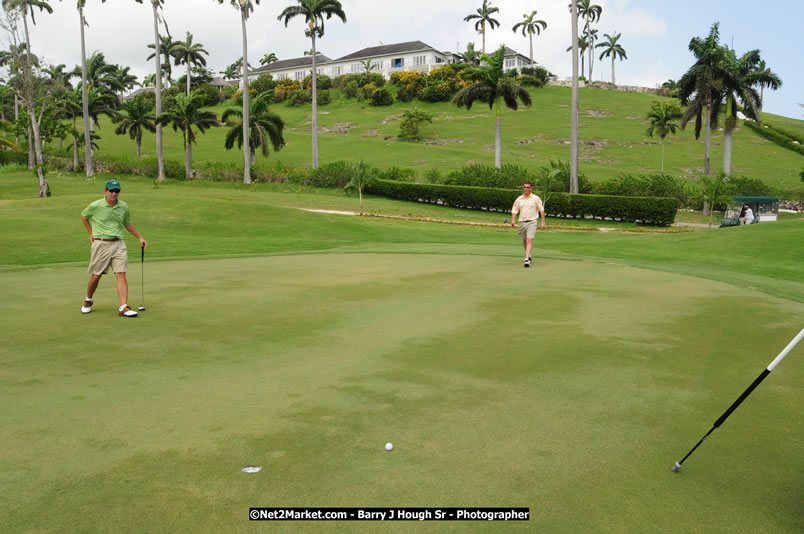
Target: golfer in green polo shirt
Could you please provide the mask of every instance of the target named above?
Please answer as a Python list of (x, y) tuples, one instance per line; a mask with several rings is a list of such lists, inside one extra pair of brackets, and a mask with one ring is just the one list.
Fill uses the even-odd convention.
[(106, 182), (105, 189), (105, 197), (91, 203), (81, 214), (82, 221), (91, 236), (91, 258), (88, 270), (90, 275), (85, 300), (80, 312), (86, 314), (91, 312), (94, 301), (93, 297), (102, 275), (108, 273), (111, 267), (117, 280), (117, 290), (120, 300), (119, 315), (125, 317), (137, 317), (137, 313), (127, 305), (128, 287), (126, 275), (128, 263), (127, 250), (123, 237), (124, 228), (138, 239), (143, 249), (147, 248), (147, 242), (130, 221), (128, 205), (119, 199), (121, 188), (119, 181), (113, 179)]

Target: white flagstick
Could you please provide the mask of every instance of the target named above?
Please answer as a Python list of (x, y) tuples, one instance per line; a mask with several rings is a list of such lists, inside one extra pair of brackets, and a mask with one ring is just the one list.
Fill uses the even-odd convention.
[(727, 419), (730, 415), (770, 373), (792, 350), (804, 337), (804, 328), (798, 334), (767, 367), (742, 394), (718, 419), (711, 428), (687, 454), (684, 458), (674, 464), (671, 471), (676, 472), (680, 470), (684, 461), (696, 450), (707, 437)]

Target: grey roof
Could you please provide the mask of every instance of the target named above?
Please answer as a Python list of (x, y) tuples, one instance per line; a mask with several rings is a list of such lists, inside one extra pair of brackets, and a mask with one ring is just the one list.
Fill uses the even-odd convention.
[(431, 46), (421, 41), (411, 41), (402, 43), (378, 46), (365, 48), (348, 55), (338, 58), (338, 61), (380, 56), (382, 55), (399, 54), (424, 50), (437, 50)]
[(215, 77), (210, 84), (214, 86), (219, 87), (230, 85), (235, 86), (240, 84), (240, 81), (237, 79), (229, 80), (225, 80), (221, 77)]
[(529, 57), (516, 51), (512, 49), (507, 46), (503, 47), (505, 48), (504, 57), (519, 56), (520, 56), (525, 59), (529, 60)]
[[(258, 75), (263, 73), (296, 68), (312, 68), (312, 56), (304, 56), (302, 57), (278, 61), (264, 66), (249, 72), (249, 75), (256, 74)], [(317, 66), (325, 64), (333, 60), (322, 54), (319, 54), (316, 62)]]
[(141, 87), (129, 94), (124, 96), (124, 100), (128, 101), (134, 98), (140, 94), (146, 93), (149, 92), (155, 92), (155, 88), (153, 87)]

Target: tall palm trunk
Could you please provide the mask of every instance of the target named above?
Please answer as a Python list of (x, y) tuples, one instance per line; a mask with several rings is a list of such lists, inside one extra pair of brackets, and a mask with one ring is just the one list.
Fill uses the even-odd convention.
[(572, 0), (571, 5), (572, 45), (573, 49), (572, 56), (572, 76), (571, 109), (571, 146), (570, 169), (570, 193), (578, 193), (578, 141), (579, 113), (578, 102), (579, 98), (578, 89), (578, 66), (579, 61), (578, 46), (577, 5), (577, 0)]
[(187, 131), (185, 137), (187, 138), (185, 141), (185, 180), (191, 180), (193, 176), (192, 173), (192, 142), (189, 140), (190, 136), (190, 130), (188, 125)]
[(249, 100), (247, 62), (247, 43), (246, 14), (245, 10), (241, 8), (242, 44), (242, 57), (243, 61), (242, 70), (242, 85), (243, 107), (242, 115), (243, 117), (243, 139), (244, 161), (244, 183), (249, 185), (252, 181), (250, 172), (249, 141)]
[(138, 132), (136, 138), (136, 139), (137, 160), (141, 160), (141, 152), (142, 136), (141, 132)]
[(706, 115), (705, 120), (705, 151), (704, 174), (709, 176), (710, 172), (710, 164), (711, 142), (711, 119), (710, 114), (711, 100), (711, 96), (707, 96), (706, 100), (705, 111)]
[(495, 167), (499, 169), (501, 166), (501, 150), (502, 146), (501, 137), (501, 108), (499, 99), (498, 97), (496, 104), (496, 114), (495, 137)]
[(78, 141), (77, 137), (73, 137), (73, 172), (77, 172), (79, 167), (79, 148)]
[(533, 46), (532, 33), (529, 34), (530, 46), (530, 64), (532, 68), (534, 66), (533, 53)]
[(486, 45), (485, 38), (486, 34), (485, 27), (485, 21), (481, 21), (482, 45), (482, 53), (485, 54), (486, 52)]
[(664, 168), (665, 148), (665, 141), (663, 137), (662, 140), (662, 151), (661, 168), (661, 172), (664, 173)]
[(616, 55), (612, 54), (612, 84), (615, 85), (616, 85), (615, 76), (615, 56)]
[(87, 74), (87, 69), (85, 49), (85, 21), (82, 7), (79, 8), (81, 47), (82, 87), (82, 105), (84, 129), (85, 153), (85, 172), (87, 177), (92, 177), (94, 174), (93, 155), (89, 122), (88, 99)]
[(731, 165), (732, 145), (732, 139), (733, 129), (727, 126), (724, 129), (724, 154), (723, 171), (725, 175), (729, 176), (731, 171), (730, 170)]
[(155, 68), (155, 86), (156, 108), (155, 112), (157, 121), (156, 128), (157, 159), (158, 165), (158, 176), (157, 178), (160, 182), (165, 180), (165, 171), (163, 147), (162, 125), (158, 121), (162, 111), (162, 95), (161, 72), (161, 58), (158, 52), (160, 43), (158, 25), (158, 19), (157, 4), (152, 0), (154, 26), (155, 46), (156, 53), (154, 54)]
[(187, 67), (187, 74), (186, 93), (188, 97), (190, 95), (191, 85), (191, 65), (189, 60), (188, 58)]
[[(19, 100), (18, 96), (15, 91), (14, 97), (15, 113), (15, 124), (19, 119)], [(17, 134), (15, 138), (16, 144), (19, 145), (20, 141), (19, 134)]]
[(317, 85), (316, 58), (315, 35), (313, 28), (313, 22), (310, 23), (312, 39), (312, 101), (312, 148), (313, 168), (318, 169), (318, 139), (317, 135), (318, 131), (317, 124)]

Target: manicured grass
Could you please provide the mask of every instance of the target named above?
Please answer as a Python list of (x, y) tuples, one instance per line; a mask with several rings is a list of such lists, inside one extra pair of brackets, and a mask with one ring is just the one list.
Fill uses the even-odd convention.
[[(433, 168), (445, 173), (473, 162), (493, 165), (494, 113), (481, 103), (468, 110), (446, 103), (397, 103), (389, 107), (374, 107), (355, 101), (336, 100), (331, 105), (319, 107), (319, 128), (332, 128), (339, 124), (349, 124), (348, 133), (323, 133), (319, 136), (320, 163), (362, 159), (380, 168), (395, 166), (416, 169), (420, 175)], [(653, 95), (582, 88), (580, 105), (581, 169), (592, 182), (626, 173), (639, 174), (660, 172), (661, 150), (659, 139), (645, 136), (646, 124), (644, 117), (652, 102), (664, 98)], [(503, 161), (534, 169), (548, 165), (551, 160), (568, 160), (570, 131), (570, 90), (559, 86), (532, 90), (533, 106), (515, 111), (503, 110)], [(794, 191), (802, 190), (799, 174), (801, 167), (801, 155), (773, 144), (745, 128), (738, 127), (734, 134), (732, 173), (761, 179), (773, 187)], [(310, 108), (276, 104), (273, 109), (287, 122), (287, 146), (277, 153), (272, 153), (267, 163), (278, 161), (291, 166), (310, 165)], [(686, 130), (666, 138), (665, 173), (695, 181), (703, 172), (703, 137), (695, 141), (691, 123)], [(201, 169), (206, 162), (228, 162), (242, 165), (242, 152), (225, 150), (223, 144), (226, 128), (217, 128), (199, 136), (194, 152), (195, 165)], [(423, 134), (433, 144), (397, 141), (401, 114), (415, 104), (437, 115), (433, 123), (424, 127)], [(115, 136), (111, 123), (101, 118), (99, 158), (134, 157), (135, 145), (127, 136)], [(184, 153), (180, 135), (167, 128), (164, 135), (166, 158), (183, 163)], [(722, 167), (722, 131), (715, 131), (712, 138), (711, 170), (716, 174)], [(154, 134), (145, 134), (142, 154), (153, 157), (155, 150)], [(804, 124), (800, 121), (764, 114), (768, 120), (790, 128), (791, 123)], [(213, 108), (220, 115), (232, 103)], [(259, 155), (257, 163), (266, 161)]]
[[(145, 274), (147, 312), (135, 320), (116, 317), (116, 295), (109, 279), (103, 280), (91, 315), (78, 313), (86, 278), (87, 238), (77, 214), (103, 188), (74, 175), (50, 175), (56, 196), (39, 200), (20, 193), (28, 176), (0, 172), (0, 285), (4, 339), (0, 347), (0, 473), (0, 522), (6, 531), (247, 531), (249, 506), (467, 506), (530, 507), (531, 521), (518, 527), (541, 532), (798, 532), (802, 517), (794, 488), (802, 487), (802, 348), (796, 349), (675, 475), (669, 470), (804, 324), (801, 221), (678, 234), (547, 232), (538, 234), (534, 268), (521, 268), (521, 246), (514, 231), (310, 213), (293, 208), (357, 202), (329, 191), (284, 192), (259, 185), (256, 191), (230, 184), (170, 183), (156, 189), (144, 178), (123, 177), (123, 199), (130, 203), (135, 223), (150, 242)], [(427, 523), (434, 530), (498, 531), (494, 524)], [(378, 523), (316, 523), (323, 530), (377, 531)], [(136, 306), (140, 294), (138, 258), (132, 253), (130, 302)], [(311, 523), (262, 525), (273, 530), (306, 530)], [(382, 530), (408, 532), (411, 524), (389, 522)], [(264, 469), (250, 476), (239, 470), (254, 463)], [(401, 204), (370, 198), (382, 207)]]

